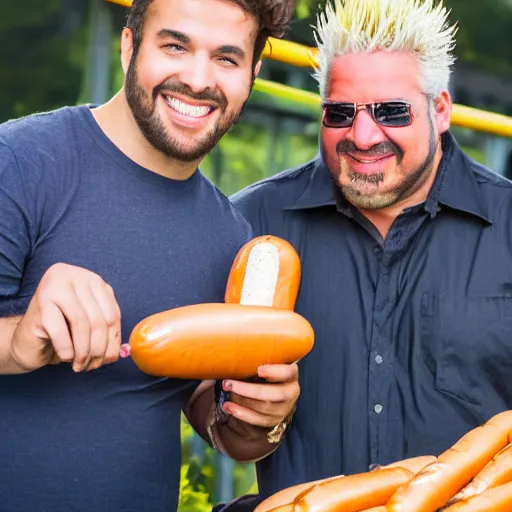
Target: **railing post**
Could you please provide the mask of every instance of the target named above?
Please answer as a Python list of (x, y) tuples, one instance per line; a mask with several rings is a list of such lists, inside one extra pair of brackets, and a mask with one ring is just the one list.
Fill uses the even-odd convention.
[(110, 70), (111, 48), (113, 29), (112, 14), (107, 4), (102, 0), (90, 0), (88, 51), (88, 60), (85, 73), (84, 85), (81, 95), (81, 101), (96, 104), (101, 104), (107, 101), (110, 95)]

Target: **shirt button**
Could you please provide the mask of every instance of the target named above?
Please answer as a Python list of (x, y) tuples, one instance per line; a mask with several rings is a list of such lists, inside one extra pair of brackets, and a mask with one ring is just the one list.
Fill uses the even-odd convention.
[(374, 247), (374, 253), (376, 254), (380, 254), (382, 253), (382, 249), (381, 246), (378, 245)]
[(383, 361), (383, 360), (382, 356), (378, 355), (375, 358), (376, 363), (380, 365)]
[(383, 408), (382, 405), (378, 404), (376, 404), (374, 408), (375, 412), (378, 414), (380, 414), (381, 413)]

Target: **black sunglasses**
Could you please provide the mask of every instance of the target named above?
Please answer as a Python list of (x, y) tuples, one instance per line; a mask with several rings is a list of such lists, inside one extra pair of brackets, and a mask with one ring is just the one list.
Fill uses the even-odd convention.
[(388, 101), (376, 103), (366, 104), (338, 102), (326, 102), (322, 104), (323, 114), (323, 125), (330, 128), (348, 128), (352, 125), (356, 116), (359, 111), (364, 109), (368, 111), (376, 123), (385, 127), (404, 127), (410, 125), (413, 120), (413, 115), (411, 106), (409, 103), (401, 101)]

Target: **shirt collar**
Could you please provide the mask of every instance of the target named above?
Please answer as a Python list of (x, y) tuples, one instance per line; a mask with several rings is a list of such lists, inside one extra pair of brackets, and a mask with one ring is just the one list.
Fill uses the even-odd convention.
[(443, 155), (438, 174), (430, 195), (427, 200), (426, 209), (431, 213), (439, 209), (438, 203), (454, 209), (474, 215), (492, 224), (492, 220), (487, 203), (484, 197), (471, 161), (467, 155), (462, 151), (452, 134), (448, 132), (442, 135)]
[[(457, 210), (472, 214), (492, 224), (487, 207), (470, 160), (459, 147), (455, 139), (451, 133), (447, 132), (442, 135), (443, 154), (434, 184), (424, 205), (425, 210), (434, 218), (440, 208), (441, 204)], [(306, 165), (304, 171), (308, 173), (308, 183), (295, 202), (284, 208), (290, 210), (312, 209), (327, 206), (337, 206), (342, 213), (349, 214), (351, 210), (339, 196), (333, 179), (320, 153)]]
[(337, 206), (336, 187), (331, 174), (319, 153), (305, 167), (304, 172), (309, 174), (307, 185), (299, 196), (292, 204), (285, 208), (290, 210), (311, 209), (326, 206)]

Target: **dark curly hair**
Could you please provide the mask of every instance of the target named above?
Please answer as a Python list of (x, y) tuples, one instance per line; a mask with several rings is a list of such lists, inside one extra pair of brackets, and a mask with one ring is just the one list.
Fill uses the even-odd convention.
[[(256, 18), (259, 28), (254, 50), (253, 59), (253, 68), (259, 59), (269, 37), (280, 38), (284, 36), (288, 28), (294, 12), (295, 6), (295, 0), (228, 0)], [(153, 0), (133, 0), (132, 6), (128, 15), (126, 27), (130, 29), (133, 35), (134, 52), (134, 56), (137, 54), (142, 40), (144, 24), (147, 15), (147, 11), (152, 1)]]

